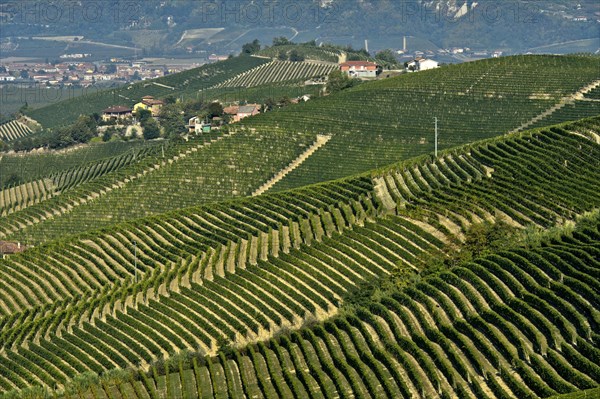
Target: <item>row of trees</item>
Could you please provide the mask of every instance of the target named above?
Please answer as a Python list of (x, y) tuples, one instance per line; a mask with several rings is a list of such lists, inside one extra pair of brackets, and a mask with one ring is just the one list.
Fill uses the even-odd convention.
[(59, 149), (68, 147), (77, 144), (88, 142), (97, 135), (96, 130), (99, 118), (97, 114), (90, 116), (80, 116), (75, 123), (68, 126), (59, 128), (54, 130), (46, 130), (37, 135), (20, 139), (10, 143), (13, 150), (18, 151), (28, 151), (36, 148), (40, 148), (44, 147), (52, 149)]
[[(307, 47), (316, 47), (335, 52), (343, 52), (347, 54), (348, 61), (370, 60), (374, 60), (386, 68), (395, 68), (400, 65), (393, 51), (389, 49), (378, 51), (374, 58), (364, 49), (355, 49), (350, 45), (345, 46), (330, 44), (325, 44), (318, 46), (315, 40), (304, 43), (295, 43), (282, 36), (273, 38), (272, 47), (290, 46)], [(297, 62), (304, 61), (305, 57), (297, 50), (295, 49), (290, 51), (284, 50), (279, 51), (278, 55), (278, 59), (284, 61), (288, 60)], [(256, 38), (255, 40), (242, 46), (242, 54), (249, 55), (258, 53), (262, 48), (260, 41)]]

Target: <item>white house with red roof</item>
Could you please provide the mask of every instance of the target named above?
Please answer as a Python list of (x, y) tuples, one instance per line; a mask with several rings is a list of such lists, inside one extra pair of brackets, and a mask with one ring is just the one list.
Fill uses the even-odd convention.
[(365, 77), (369, 78), (377, 76), (377, 64), (373, 62), (365, 61), (348, 61), (339, 65), (341, 71), (347, 74), (352, 77), (360, 78)]

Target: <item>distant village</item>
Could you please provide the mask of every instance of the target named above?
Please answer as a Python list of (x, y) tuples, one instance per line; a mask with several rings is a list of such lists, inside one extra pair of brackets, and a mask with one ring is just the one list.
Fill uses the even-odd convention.
[[(143, 60), (130, 60), (115, 58), (101, 62), (89, 62), (84, 60), (91, 54), (62, 54), (58, 63), (49, 63), (13, 62), (0, 65), (0, 84), (9, 84), (13, 83), (61, 87), (69, 86), (78, 87), (87, 87), (97, 85), (123, 84), (142, 80), (153, 79), (199, 67), (203, 63), (187, 63), (164, 65), (159, 65)], [(458, 62), (462, 57), (479, 58), (499, 57), (503, 55), (502, 51), (474, 51), (469, 48), (458, 48), (440, 49), (436, 51), (422, 51), (414, 50), (408, 51), (405, 38), (402, 48), (393, 52), (400, 63), (405, 65), (406, 70), (410, 72), (434, 68), (439, 65), (432, 59), (438, 56), (446, 59), (450, 56), (456, 56)], [(365, 70), (356, 69), (357, 65), (351, 65), (351, 61), (346, 70), (351, 75), (358, 77), (372, 77), (372, 65)], [(224, 60), (229, 56), (212, 54), (208, 57), (207, 62), (214, 62)]]
[[(114, 58), (102, 63), (95, 63), (83, 61), (85, 54), (71, 54), (66, 57), (61, 56), (61, 58), (70, 58), (71, 60), (54, 64), (48, 63), (33, 63), (29, 62), (9, 63), (0, 66), (0, 83), (15, 83), (54, 86), (72, 86), (87, 87), (104, 83), (118, 83), (122, 84), (142, 80), (153, 79), (199, 67), (201, 63), (187, 63), (168, 65), (158, 65), (144, 61), (130, 61)], [(208, 58), (210, 62), (227, 58), (214, 55)]]

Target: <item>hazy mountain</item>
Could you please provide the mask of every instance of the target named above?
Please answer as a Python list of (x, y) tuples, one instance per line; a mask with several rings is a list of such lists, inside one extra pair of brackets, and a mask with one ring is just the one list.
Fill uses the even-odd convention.
[[(135, 43), (135, 33), (141, 30), (163, 33), (153, 45), (166, 49), (180, 42), (184, 31), (208, 28), (222, 28), (233, 33), (230, 38), (225, 34), (210, 43), (221, 41), (227, 43), (251, 29), (290, 27), (292, 31), (286, 35), (302, 41), (314, 39), (342, 44), (358, 44), (369, 38), (375, 48), (386, 47), (400, 36), (407, 35), (429, 40), (439, 47), (466, 46), (474, 48), (503, 48), (517, 51), (532, 47), (564, 41), (598, 37), (600, 32), (600, 6), (593, 0), (582, 0), (575, 2), (568, 0), (541, 1), (533, 0), (396, 0), (128, 0), (88, 1), (57, 0), (50, 2), (0, 0), (0, 15), (3, 22), (2, 37), (48, 35), (82, 35), (87, 38), (125, 44)], [(242, 43), (234, 43), (239, 48)]]

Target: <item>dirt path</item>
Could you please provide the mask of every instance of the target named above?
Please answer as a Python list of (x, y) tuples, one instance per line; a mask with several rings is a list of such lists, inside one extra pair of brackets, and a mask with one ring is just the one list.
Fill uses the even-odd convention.
[(572, 103), (575, 101), (584, 99), (584, 95), (599, 86), (600, 86), (600, 80), (596, 80), (572, 94), (568, 96), (564, 97), (556, 104), (515, 129), (509, 132), (509, 134), (524, 130), (543, 119), (549, 116), (555, 112), (559, 110), (568, 104)]
[(331, 138), (331, 136), (321, 135), (317, 135), (316, 141), (303, 153), (297, 158), (291, 162), (288, 166), (281, 170), (273, 177), (253, 192), (251, 196), (257, 196), (262, 194), (267, 191), (271, 188), (278, 182), (284, 178), (285, 176), (298, 167), (307, 159), (320, 148), (326, 144)]

